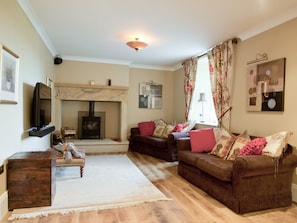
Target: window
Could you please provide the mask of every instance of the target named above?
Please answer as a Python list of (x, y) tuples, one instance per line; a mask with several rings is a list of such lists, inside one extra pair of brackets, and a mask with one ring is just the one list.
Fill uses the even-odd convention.
[(189, 112), (189, 120), (196, 120), (197, 123), (201, 124), (212, 125), (217, 126), (218, 122), (214, 107), (211, 90), (210, 77), (209, 68), (209, 64), (207, 55), (199, 58), (198, 63), (196, 77), (195, 87), (191, 104), (191, 108)]

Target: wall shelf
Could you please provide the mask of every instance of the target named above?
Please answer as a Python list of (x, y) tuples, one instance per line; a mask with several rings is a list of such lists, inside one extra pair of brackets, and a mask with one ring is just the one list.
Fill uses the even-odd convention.
[(54, 131), (55, 130), (55, 126), (48, 126), (50, 127), (45, 127), (38, 130), (36, 129), (29, 131), (29, 136), (33, 136), (42, 137)]
[(80, 84), (64, 83), (55, 83), (55, 87), (71, 88), (75, 88), (90, 89), (103, 89), (120, 90), (128, 90), (128, 87), (124, 86), (113, 86), (97, 85)]

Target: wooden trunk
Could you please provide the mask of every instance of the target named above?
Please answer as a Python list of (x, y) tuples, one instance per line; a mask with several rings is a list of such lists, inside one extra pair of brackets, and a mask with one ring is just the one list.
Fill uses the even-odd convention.
[(11, 156), (8, 160), (7, 178), (8, 198), (8, 206), (9, 210), (20, 208), (47, 206), (52, 205), (55, 193), (56, 187), (55, 175), (56, 171), (56, 161), (51, 152), (19, 152)]

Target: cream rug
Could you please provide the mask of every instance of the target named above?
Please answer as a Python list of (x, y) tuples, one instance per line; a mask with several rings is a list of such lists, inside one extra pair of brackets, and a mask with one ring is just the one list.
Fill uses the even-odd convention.
[(13, 210), (10, 220), (21, 218), (27, 218), (39, 216), (45, 216), (56, 213), (64, 214), (72, 212), (89, 211), (131, 206), (147, 202), (162, 200), (168, 200), (168, 198), (153, 185), (142, 173), (125, 154), (109, 155), (91, 155), (86, 157), (86, 164), (84, 170), (84, 176), (80, 179), (79, 171), (79, 167), (71, 167), (57, 168), (56, 181), (56, 194), (52, 206), (44, 207), (17, 209)]

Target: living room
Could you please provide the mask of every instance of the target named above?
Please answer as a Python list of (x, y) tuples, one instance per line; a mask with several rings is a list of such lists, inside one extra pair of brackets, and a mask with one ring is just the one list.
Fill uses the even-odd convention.
[[(37, 81), (45, 83), (48, 76), (55, 83), (84, 84), (88, 85), (92, 80), (97, 85), (106, 85), (107, 78), (112, 80), (112, 86), (122, 86), (128, 88), (128, 96), (126, 137), (128, 137), (130, 128), (136, 126), (138, 122), (159, 119), (179, 123), (184, 122), (184, 116), (185, 112), (183, 86), (184, 72), (182, 67), (174, 70), (135, 68), (128, 65), (65, 60), (59, 65), (54, 65), (53, 56), (34, 28), (17, 2), (9, 0), (3, 0), (0, 6), (0, 42), (20, 56), (19, 91), (17, 104), (0, 104), (1, 110), (0, 124), (1, 145), (0, 165), (5, 165), (8, 157), (17, 152), (45, 150), (50, 146), (50, 135), (41, 138), (28, 136), (28, 129), (30, 129), (30, 108), (34, 86)], [(264, 136), (283, 130), (289, 130), (294, 133), (290, 139), (290, 144), (297, 146), (297, 127), (294, 121), (297, 107), (294, 96), (297, 69), (295, 61), (297, 60), (296, 48), (297, 30), (297, 19), (294, 18), (243, 41), (239, 41), (236, 45), (233, 92), (232, 99), (232, 109), (231, 130), (238, 133), (247, 130), (251, 135)], [(246, 62), (255, 58), (256, 54), (266, 52), (270, 60), (286, 57), (285, 96), (284, 112), (246, 112)], [(162, 109), (139, 109), (138, 104), (139, 83), (151, 81), (163, 85), (163, 102)], [(6, 169), (0, 176), (0, 220), (7, 212)], [(293, 200), (297, 202), (297, 175), (294, 175), (292, 184)], [(57, 120), (57, 113), (53, 118), (53, 122), (57, 128), (61, 127)], [(106, 133), (113, 137), (119, 137), (111, 130)], [(55, 103), (52, 110), (55, 111)]]

